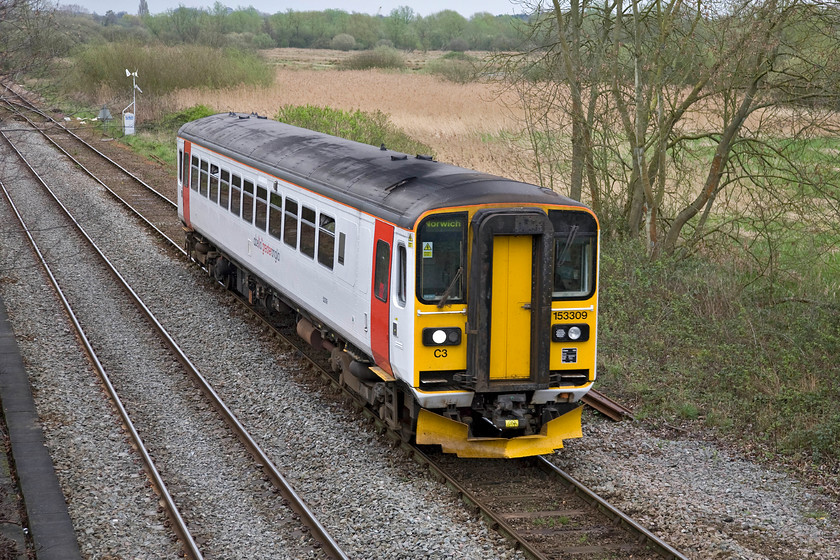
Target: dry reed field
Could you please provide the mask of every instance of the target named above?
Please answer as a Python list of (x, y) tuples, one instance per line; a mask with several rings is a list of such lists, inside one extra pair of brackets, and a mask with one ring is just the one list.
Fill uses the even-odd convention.
[[(272, 117), (282, 105), (314, 105), (346, 110), (381, 111), (387, 114), (395, 125), (417, 139), (432, 147), (438, 160), (483, 171), (521, 179), (511, 147), (498, 142), (483, 142), (482, 135), (495, 135), (502, 131), (518, 129), (516, 99), (512, 94), (500, 91), (496, 85), (480, 83), (458, 84), (427, 74), (409, 72), (337, 70), (334, 65), (349, 53), (339, 51), (292, 49), (275, 49), (268, 54), (277, 65), (275, 83), (268, 88), (238, 87), (215, 91), (199, 90), (182, 90), (175, 95), (176, 110), (202, 103), (220, 111), (256, 112)], [(421, 55), (416, 55), (408, 62), (416, 67), (422, 65)]]

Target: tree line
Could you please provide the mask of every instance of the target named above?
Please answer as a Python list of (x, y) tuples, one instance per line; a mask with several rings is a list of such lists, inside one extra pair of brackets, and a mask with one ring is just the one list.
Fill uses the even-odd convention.
[(407, 6), (396, 8), (387, 15), (374, 15), (347, 12), (342, 10), (302, 11), (289, 10), (272, 14), (261, 13), (252, 7), (233, 9), (219, 2), (208, 8), (190, 8), (182, 6), (159, 14), (151, 15), (145, 2), (141, 0), (137, 14), (110, 10), (104, 15), (92, 14), (76, 5), (61, 6), (58, 12), (67, 28), (76, 30), (75, 36), (89, 40), (99, 37), (109, 40), (123, 40), (128, 38), (140, 41), (159, 41), (165, 44), (202, 44), (212, 46), (241, 46), (255, 48), (289, 47), (306, 48), (370, 49), (383, 44), (405, 50), (510, 50), (518, 47), (522, 36), (521, 25), (529, 18), (525, 16), (495, 15), (485, 12), (466, 18), (454, 10), (446, 10), (423, 17)]

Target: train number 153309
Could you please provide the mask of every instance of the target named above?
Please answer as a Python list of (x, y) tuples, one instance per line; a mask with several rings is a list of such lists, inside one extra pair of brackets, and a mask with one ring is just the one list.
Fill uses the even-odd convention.
[(588, 316), (588, 311), (553, 311), (553, 320), (559, 321), (580, 320), (586, 320)]

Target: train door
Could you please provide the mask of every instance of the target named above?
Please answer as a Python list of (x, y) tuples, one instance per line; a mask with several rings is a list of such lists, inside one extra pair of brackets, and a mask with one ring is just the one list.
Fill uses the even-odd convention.
[(191, 159), (191, 142), (184, 140), (183, 156), (181, 160), (181, 172), (180, 174), (182, 179), (180, 195), (182, 199), (183, 219), (187, 227), (191, 227), (189, 207), (190, 205), (190, 173), (191, 167), (190, 163)]
[(471, 332), (467, 342), (467, 370), (472, 377), (477, 391), (513, 391), (536, 386), (547, 388), (549, 379), (549, 360), (551, 292), (551, 269), (553, 254), (553, 227), (544, 211), (537, 209), (508, 209), (504, 210), (483, 210), (476, 213), (471, 221), (472, 245), (470, 260), (468, 319)]
[(412, 341), (413, 333), (408, 294), (408, 261), (407, 238), (397, 234), (394, 239), (394, 248), (392, 252), (392, 287), (390, 311), (390, 361), (394, 370), (392, 374), (398, 378), (397, 372), (401, 370), (405, 372), (411, 369), (410, 356), (406, 353), (405, 341)]
[(390, 315), (391, 257), (394, 234), (394, 226), (378, 220), (375, 224), (373, 244), (373, 265), (371, 301), (371, 348), (376, 364), (384, 371), (391, 375), (389, 342), (390, 324)]
[(533, 237), (529, 235), (494, 235), (493, 246), (491, 281), (491, 306), (490, 338), (492, 342), (490, 349), (489, 376), (490, 380), (499, 379), (526, 379), (530, 377), (531, 355), (531, 313), (533, 292), (532, 287), (532, 254)]

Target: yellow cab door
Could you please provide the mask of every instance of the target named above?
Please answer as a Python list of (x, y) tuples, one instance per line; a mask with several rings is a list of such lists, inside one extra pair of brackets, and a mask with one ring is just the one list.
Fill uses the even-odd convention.
[(467, 377), (476, 390), (494, 392), (535, 390), (548, 387), (551, 296), (551, 269), (553, 261), (553, 227), (545, 211), (537, 208), (480, 209), (471, 219), (471, 241), (467, 341)]
[(531, 374), (531, 331), (533, 238), (529, 235), (496, 235), (493, 239), (493, 260), (491, 290), (490, 351), (489, 374), (490, 380), (503, 379), (528, 379)]

